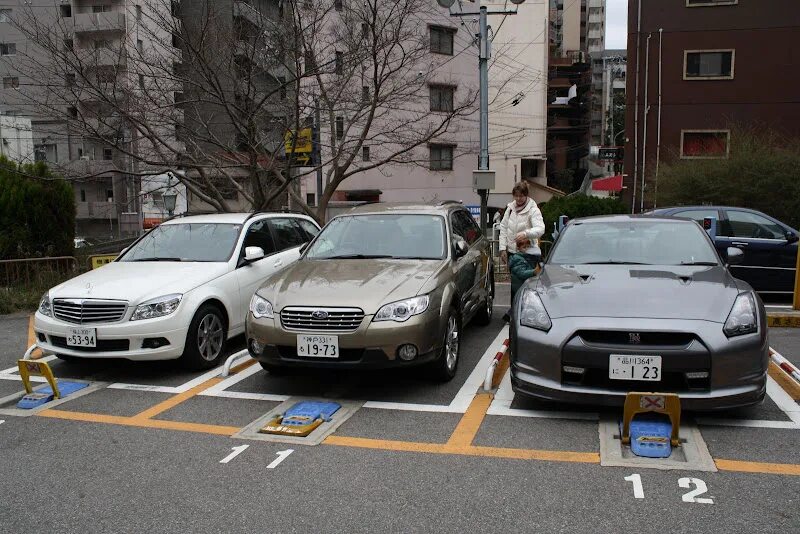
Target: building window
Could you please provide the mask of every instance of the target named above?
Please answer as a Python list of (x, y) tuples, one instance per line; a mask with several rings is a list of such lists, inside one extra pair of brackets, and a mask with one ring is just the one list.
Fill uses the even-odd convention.
[(19, 77), (3, 77), (3, 89), (15, 89), (19, 87)]
[(366, 103), (370, 102), (371, 99), (370, 90), (369, 86), (362, 86), (362, 103)]
[(442, 145), (432, 144), (429, 145), (430, 153), (430, 170), (453, 170), (453, 145)]
[(11, 21), (11, 17), (12, 11), (11, 9), (0, 9), (0, 23), (6, 23)]
[(64, 39), (63, 44), (65, 52), (66, 51), (72, 51), (74, 48), (74, 44), (72, 38), (66, 38), (68, 39)]
[(436, 111), (449, 112), (453, 111), (454, 92), (455, 88), (453, 86), (439, 85), (432, 85), (429, 87), (430, 91), (430, 111)]
[(734, 5), (738, 4), (738, 0), (686, 0), (686, 7), (697, 7), (720, 6)]
[(344, 118), (340, 116), (341, 117), (336, 117), (336, 122), (335, 126), (336, 130), (336, 138), (338, 139), (342, 139), (344, 135)]
[(312, 50), (306, 50), (304, 54), (304, 64), (306, 73), (312, 73), (316, 68), (313, 52)]
[(60, 16), (63, 18), (69, 18), (72, 16), (72, 12), (71, 5), (60, 5)]
[(34, 157), (35, 161), (43, 161), (53, 163), (58, 163), (57, 154), (57, 144), (35, 144), (34, 147)]
[(455, 30), (448, 28), (430, 26), (430, 51), (438, 54), (453, 55), (453, 47)]
[(370, 161), (370, 147), (366, 146), (365, 146), (363, 147), (362, 148), (362, 161), (366, 162)]
[(287, 97), (287, 93), (286, 80), (285, 76), (280, 76), (277, 78), (280, 85), (279, 90), (279, 96), (281, 100), (285, 100)]
[(335, 57), (335, 73), (338, 75), (342, 75), (344, 70), (344, 53), (337, 51)]
[(116, 74), (113, 68), (101, 68), (96, 71), (96, 78), (98, 83), (111, 83), (115, 82), (116, 78)]
[(306, 196), (306, 203), (308, 206), (312, 206), (316, 205), (315, 202), (315, 194), (313, 193), (307, 193)]
[(92, 12), (95, 13), (99, 13), (108, 12), (112, 11), (112, 7), (109, 5), (95, 5), (93, 6), (92, 7)]
[(72, 106), (67, 108), (67, 114), (72, 118), (77, 118), (78, 116), (78, 111), (76, 107)]
[(369, 37), (370, 33), (370, 28), (369, 24), (365, 22), (366, 23), (362, 23), (361, 27), (362, 31), (362, 39), (366, 39)]
[(16, 55), (16, 43), (0, 43), (0, 56), (7, 56)]
[(139, 74), (138, 77), (139, 83), (139, 87), (142, 89), (146, 88), (145, 87), (145, 78), (143, 74)]
[(114, 194), (113, 189), (107, 189), (106, 192), (106, 198), (108, 202), (113, 202), (114, 196)]
[(729, 152), (730, 130), (682, 130), (681, 135), (681, 158), (686, 159), (698, 159), (727, 158)]
[(336, 11), (342, 11), (343, 9), (343, 0), (334, 0), (334, 7)]
[(109, 49), (111, 48), (111, 44), (109, 40), (107, 39), (96, 39), (98, 40), (94, 40), (93, 45), (95, 49)]
[(105, 147), (107, 148), (103, 148), (103, 159), (106, 160), (113, 160), (113, 149), (111, 148)]
[(80, 189), (80, 202), (86, 202), (86, 193), (84, 189)]
[(139, 39), (137, 41), (137, 49), (139, 53), (142, 53), (143, 51), (143, 41)]
[(714, 80), (734, 78), (734, 50), (697, 50), (695, 51), (685, 51), (684, 72), (684, 80), (701, 79), (710, 79)]
[(137, 21), (141, 21), (142, 19), (142, 9), (141, 5), (136, 5), (135, 7), (136, 19)]
[(76, 82), (76, 75), (73, 73), (67, 73), (65, 76), (65, 83), (66, 87), (71, 87), (75, 86)]

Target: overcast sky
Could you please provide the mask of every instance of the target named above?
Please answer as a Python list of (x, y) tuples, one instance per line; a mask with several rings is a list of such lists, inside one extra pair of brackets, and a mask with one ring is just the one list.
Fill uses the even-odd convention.
[(627, 40), (627, 0), (606, 0), (606, 34), (605, 45), (606, 49), (622, 49), (626, 48)]

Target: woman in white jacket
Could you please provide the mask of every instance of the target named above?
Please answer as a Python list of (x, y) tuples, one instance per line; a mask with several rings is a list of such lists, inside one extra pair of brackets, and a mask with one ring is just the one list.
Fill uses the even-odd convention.
[[(500, 224), (499, 248), (502, 262), (508, 265), (509, 256), (519, 253), (541, 257), (541, 251), (538, 245), (538, 240), (544, 233), (545, 227), (542, 215), (535, 201), (529, 197), (529, 190), (526, 182), (522, 181), (515, 184), (512, 190), (513, 201), (507, 205)], [(511, 299), (513, 304), (514, 295), (512, 291)]]

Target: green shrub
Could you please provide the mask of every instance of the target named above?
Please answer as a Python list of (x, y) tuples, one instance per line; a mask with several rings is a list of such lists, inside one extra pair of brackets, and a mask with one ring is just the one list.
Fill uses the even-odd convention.
[(44, 163), (20, 166), (4, 158), (0, 158), (0, 259), (8, 259), (53, 256), (72, 256), (74, 244), (75, 209), (73, 188), (64, 180), (53, 175)]
[(545, 238), (549, 240), (559, 216), (566, 215), (571, 219), (599, 215), (627, 213), (626, 207), (617, 199), (592, 197), (580, 194), (554, 198), (540, 206), (546, 227)]

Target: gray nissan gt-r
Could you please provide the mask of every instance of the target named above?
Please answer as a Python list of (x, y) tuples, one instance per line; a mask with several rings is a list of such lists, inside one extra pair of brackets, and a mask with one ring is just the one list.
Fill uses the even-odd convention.
[(510, 337), (512, 386), (515, 392), (547, 401), (615, 406), (622, 405), (627, 391), (678, 392), (684, 410), (724, 409), (760, 403), (766, 392), (768, 349), (765, 307), (750, 285), (733, 277), (726, 266), (742, 260), (741, 250), (729, 247), (725, 263), (721, 260), (710, 238), (696, 222), (663, 217), (608, 216), (574, 220), (564, 228), (538, 277), (529, 279), (515, 297)]

